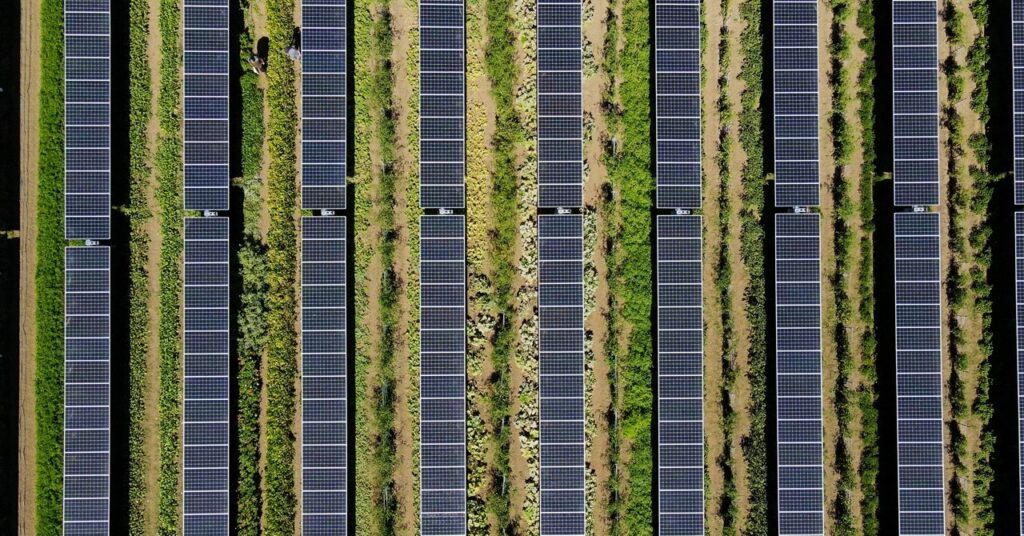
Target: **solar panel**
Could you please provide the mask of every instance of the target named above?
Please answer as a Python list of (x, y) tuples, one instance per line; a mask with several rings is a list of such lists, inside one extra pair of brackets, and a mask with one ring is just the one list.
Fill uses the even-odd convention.
[(346, 205), (347, 109), (347, 53), (346, 49), (347, 29), (347, 8), (345, 0), (302, 0), (302, 138), (301, 142), (302, 162), (302, 207), (306, 209), (344, 209)]
[(943, 387), (941, 338), (941, 299), (939, 237), (939, 213), (894, 213), (896, 324), (897, 445), (899, 500), (899, 525), (901, 534), (942, 535), (945, 531), (944, 506), (944, 458), (942, 401)]
[(63, 529), (66, 535), (108, 534), (110, 505), (110, 254), (109, 247), (65, 247), (65, 283), (64, 342), (65, 346), (64, 419)]
[(893, 156), (894, 202), (896, 206), (934, 205), (939, 203), (939, 150), (938, 127), (939, 116), (937, 30), (938, 7), (935, 0), (892, 0), (893, 26)]
[(815, 0), (773, 0), (774, 115), (775, 203), (778, 207), (814, 206), (819, 205), (818, 72), (817, 8)]
[(1012, 49), (1013, 67), (1014, 153), (1014, 196), (1016, 205), (1024, 205), (1024, 116), (1024, 73), (1024, 0), (1012, 0), (1011, 14), (1012, 18)]
[(348, 408), (347, 385), (348, 380), (346, 286), (346, 219), (342, 217), (303, 217), (301, 222), (302, 238), (301, 262), (302, 414), (302, 533), (307, 536), (335, 535), (342, 536), (348, 534)]
[(227, 210), (229, 206), (229, 66), (231, 62), (229, 47), (229, 0), (184, 0), (184, 208), (190, 210)]
[(420, 354), (420, 462), (421, 468), (420, 507), (420, 533), (424, 535), (450, 536), (467, 534), (466, 503), (466, 417), (465, 326), (466, 308), (465, 251), (465, 224), (463, 215), (426, 215), (421, 217), (420, 267), (421, 271), (420, 324), (421, 345)]
[(701, 204), (701, 131), (700, 76), (700, 0), (655, 0), (655, 27), (656, 145), (657, 207), (662, 208), (698, 208)]
[(578, 214), (539, 215), (539, 230), (540, 414), (540, 485), (541, 535), (585, 535), (585, 451), (584, 420), (583, 237), (582, 216)]
[(183, 519), (184, 535), (227, 534), (230, 528), (229, 443), (230, 424), (229, 339), (229, 220), (223, 217), (185, 218), (184, 295), (184, 419), (183, 442), (184, 456)]
[(538, 149), (539, 207), (580, 207), (582, 203), (583, 165), (582, 130), (582, 99), (581, 0), (537, 0), (538, 62)]
[(105, 240), (110, 238), (110, 152), (110, 0), (65, 0), (64, 5), (65, 103), (65, 222), (65, 238), (70, 239), (84, 239)]
[(464, 110), (465, 92), (465, 10), (463, 0), (421, 0), (419, 8), (420, 30), (420, 206), (424, 208), (460, 208), (464, 206), (465, 143), (465, 114)]
[(657, 219), (657, 312), (658, 440), (658, 500), (659, 534), (677, 536), (704, 535), (703, 370), (702, 262), (702, 217), (686, 215), (660, 215)]
[[(1020, 434), (1024, 427), (1024, 375), (1024, 212), (1015, 212), (1015, 262), (1016, 312), (1017, 352), (1018, 418), (1019, 466), (1020, 470), (1019, 475), (1024, 475), (1024, 435)], [(1019, 483), (1020, 533), (1024, 535), (1024, 479)]]
[(823, 455), (821, 379), (821, 297), (819, 215), (815, 213), (782, 213), (775, 216), (776, 365), (778, 516), (779, 534), (798, 535), (824, 534)]

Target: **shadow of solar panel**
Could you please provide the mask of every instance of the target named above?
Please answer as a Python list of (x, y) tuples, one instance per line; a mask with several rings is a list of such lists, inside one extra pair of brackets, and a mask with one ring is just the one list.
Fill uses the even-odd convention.
[(185, 534), (225, 534), (230, 523), (229, 444), (230, 419), (229, 334), (229, 219), (222, 217), (184, 218), (185, 245), (184, 260), (185, 319), (184, 344), (183, 509)]
[(704, 535), (703, 428), (703, 327), (702, 304), (702, 217), (687, 215), (663, 215), (657, 217), (657, 295), (658, 457), (658, 505), (659, 535)]
[(819, 205), (819, 153), (818, 124), (817, 9), (814, 0), (773, 0), (774, 114), (775, 205), (779, 207), (814, 206)]
[(65, 247), (65, 258), (64, 407), (63, 524), (65, 534), (109, 534), (110, 486), (109, 452), (110, 448), (110, 256), (109, 247)]
[(64, 148), (65, 160), (64, 227), (65, 239), (78, 239), (106, 240), (110, 237), (110, 0), (72, 0), (64, 4), (65, 131)]
[(675, 1), (666, 0), (655, 3), (656, 170), (657, 180), (657, 204), (659, 208), (698, 208), (701, 202), (701, 160), (700, 93), (700, 5), (699, 0)]
[(940, 255), (940, 222), (938, 213), (895, 213), (894, 218), (895, 289), (896, 296), (897, 443), (900, 532), (904, 534), (943, 534), (945, 530), (944, 509), (942, 382)]
[(585, 462), (583, 376), (584, 333), (583, 328), (583, 222), (580, 214), (560, 214), (556, 215), (540, 215), (538, 219), (540, 272), (539, 277), (540, 367), (541, 535), (583, 535), (585, 531)]
[(824, 512), (822, 447), (820, 257), (820, 216), (814, 213), (784, 213), (775, 215), (776, 372), (777, 440), (779, 534), (824, 534)]
[[(1015, 267), (1016, 329), (1017, 339), (1016, 343), (1018, 399), (1018, 423), (1024, 430), (1024, 382), (1024, 339), (1024, 212), (1016, 212), (1014, 216), (1015, 220)], [(1018, 439), (1019, 451), (1019, 467), (1024, 475), (1024, 435)], [(1019, 20), (1024, 10), (1024, 0), (1014, 0), (1014, 9), (1015, 21)], [(1019, 504), (1022, 522), (1022, 532), (1024, 532), (1024, 482), (1020, 486), (1020, 499)]]
[(185, 0), (183, 12), (184, 32), (184, 87), (184, 207), (188, 210), (227, 210), (229, 206), (229, 107), (228, 81), (230, 56), (228, 41), (229, 25), (228, 0)]
[(894, 202), (897, 206), (932, 205), (939, 203), (938, 127), (938, 78), (937, 27), (938, 9), (935, 0), (893, 0), (893, 44)]
[(347, 389), (348, 385), (346, 283), (347, 266), (346, 233), (346, 217), (302, 217), (301, 224), (302, 239), (301, 260), (302, 419), (302, 531), (304, 535), (348, 535), (348, 435), (349, 422)]
[(421, 245), (420, 250), (421, 286), (420, 311), (420, 430), (421, 442), (420, 507), (421, 533), (425, 535), (451, 535), (466, 534), (466, 491), (465, 320), (466, 315), (465, 252), (465, 217), (460, 215), (425, 215), (420, 218)]
[[(583, 162), (582, 147), (582, 95), (581, 2), (554, 0), (538, 0), (537, 9), (538, 47), (537, 51), (538, 71), (537, 75), (538, 85), (537, 107), (538, 123), (538, 159), (539, 207), (582, 207)], [(556, 123), (560, 128), (549, 128)]]
[(347, 35), (346, 2), (342, 0), (303, 0), (302, 13), (303, 46), (302, 51), (302, 165), (301, 174), (302, 208), (307, 209), (346, 209), (347, 141), (347, 56), (346, 43)]

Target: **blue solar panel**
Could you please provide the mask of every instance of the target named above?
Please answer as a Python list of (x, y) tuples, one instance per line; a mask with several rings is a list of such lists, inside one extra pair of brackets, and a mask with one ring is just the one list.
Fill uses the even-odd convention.
[(460, 208), (464, 206), (465, 144), (465, 46), (465, 8), (462, 0), (420, 0), (420, 206), (424, 208)]
[(301, 264), (302, 276), (301, 292), (302, 380), (302, 533), (307, 536), (343, 536), (348, 534), (348, 428), (349, 424), (347, 388), (348, 374), (347, 346), (346, 273), (346, 219), (342, 217), (303, 217), (301, 222), (302, 236)]
[(68, 0), (64, 2), (65, 106), (65, 238), (105, 240), (110, 238), (110, 152), (110, 0)]
[(541, 535), (583, 536), (585, 532), (585, 463), (586, 451), (584, 425), (583, 233), (582, 216), (578, 214), (539, 215), (539, 230), (540, 414), (540, 485)]
[(655, 23), (656, 149), (657, 207), (662, 208), (697, 208), (701, 206), (701, 126), (700, 81), (700, 0), (655, 0)]
[(658, 502), (659, 534), (667, 536), (695, 536), (704, 534), (703, 335), (702, 296), (702, 217), (687, 215), (663, 215), (657, 217), (657, 307), (658, 445)]
[(1024, 205), (1024, 0), (1011, 0), (1012, 28), (1013, 87), (1014, 135), (1014, 196), (1016, 205)]
[(232, 61), (229, 50), (229, 0), (184, 0), (184, 194), (184, 208), (191, 210), (227, 210), (229, 206), (229, 77), (229, 66)]
[(229, 220), (223, 217), (185, 218), (184, 293), (184, 419), (183, 440), (184, 460), (183, 491), (184, 535), (227, 535), (230, 528), (230, 494), (229, 477), (231, 461), (229, 455), (230, 412), (229, 307)]
[(466, 414), (465, 329), (466, 307), (465, 262), (465, 217), (460, 215), (426, 215), (421, 218), (420, 268), (421, 272), (420, 318), (420, 438), (421, 485), (420, 490), (420, 533), (424, 535), (451, 536), (467, 534), (466, 503)]
[(814, 206), (819, 205), (818, 72), (817, 10), (815, 0), (773, 0), (774, 117), (775, 205), (779, 207)]
[(937, 29), (938, 8), (935, 0), (893, 0), (893, 107), (894, 203), (898, 206), (934, 205), (939, 203), (939, 150), (938, 127), (939, 117)]
[(821, 377), (821, 287), (819, 215), (814, 213), (785, 213), (775, 215), (776, 367), (778, 516), (779, 535), (819, 535), (824, 533), (823, 458)]
[[(1024, 430), (1024, 212), (1015, 212), (1015, 262), (1016, 326), (1017, 340), (1016, 345), (1017, 361), (1018, 430)], [(1019, 488), (1019, 504), (1020, 510), (1019, 521), (1020, 534), (1024, 534), (1024, 479), (1020, 479)], [(1024, 475), (1024, 435), (1020, 435), (1018, 439), (1019, 449), (1019, 475)]]
[(538, 151), (539, 207), (582, 207), (583, 164), (582, 121), (582, 95), (581, 2), (564, 0), (537, 0), (538, 62)]
[(302, 207), (306, 209), (344, 209), (346, 205), (347, 107), (347, 60), (346, 41), (347, 37), (346, 0), (302, 0), (302, 138), (301, 142), (302, 162)]
[(942, 359), (940, 256), (940, 218), (938, 212), (894, 213), (895, 276), (896, 316), (897, 429), (898, 449), (899, 525), (901, 534), (928, 535), (945, 534), (944, 501), (943, 384)]
[(67, 247), (65, 251), (65, 290), (64, 333), (65, 355), (64, 404), (64, 433), (63, 526), (65, 535), (109, 534), (110, 487), (110, 252), (108, 247)]

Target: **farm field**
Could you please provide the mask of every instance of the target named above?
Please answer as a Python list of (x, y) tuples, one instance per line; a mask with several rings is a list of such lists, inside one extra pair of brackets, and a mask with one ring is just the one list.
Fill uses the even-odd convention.
[[(59, 535), (75, 522), (67, 475), (81, 417), (79, 339), (105, 338), (105, 369), (87, 369), (105, 412), (101, 533), (144, 535), (313, 533), (390, 535), (896, 534), (918, 521), (947, 534), (1010, 534), (1021, 522), (1016, 320), (1024, 224), (1013, 219), (1024, 194), (1015, 195), (1015, 103), (1011, 20), (1024, 17), (997, 0), (710, 0), (690, 1), (581, 0), (552, 15), (544, 0), (224, 0), (25, 0), (2, 25), (21, 42), (0, 56), (0, 275), (0, 473), (16, 484), (0, 502), (0, 533)], [(109, 12), (104, 131), (109, 232), (103, 237), (69, 232), (82, 182), (70, 151), (78, 150), (77, 12)], [(109, 252), (102, 333), (74, 336), (76, 269), (67, 264), (71, 250)], [(816, 216), (812, 267), (788, 280), (784, 216)], [(922, 40), (892, 21), (913, 11), (935, 55), (933, 74), (909, 77), (893, 42)], [(939, 267), (907, 276), (901, 217), (935, 217), (937, 238), (914, 253)], [(780, 201), (797, 160), (812, 168), (814, 201)], [(814, 19), (811, 44), (786, 46), (797, 11)], [(935, 186), (935, 198), (906, 202), (904, 180)], [(188, 226), (225, 223), (216, 251)], [(906, 487), (939, 489), (920, 510), (909, 507)], [(898, 95), (915, 82), (927, 94), (910, 114)], [(344, 236), (314, 236), (314, 223), (341, 220)], [(927, 463), (910, 463), (907, 443), (932, 444)], [(916, 486), (906, 467), (930, 464), (928, 485)], [(667, 196), (677, 178), (697, 193), (681, 202)], [(205, 425), (221, 425), (210, 445), (188, 439)], [(814, 108), (793, 115), (785, 93), (802, 96)], [(319, 281), (312, 265), (332, 261), (341, 271)], [(794, 157), (793, 141), (812, 138), (812, 156)], [(671, 240), (692, 239), (687, 259), (676, 259)], [(348, 248), (342, 259), (313, 241), (331, 239)], [(459, 194), (434, 203), (427, 194), (455, 185)], [(696, 236), (672, 236), (672, 222), (696, 226)], [(222, 188), (227, 206), (195, 199)], [(805, 307), (800, 327), (788, 314), (793, 299)], [(785, 421), (811, 422), (797, 441)], [(813, 334), (791, 349), (788, 328)], [(899, 282), (926, 283), (910, 301)], [(895, 115), (925, 116), (909, 132)], [(682, 286), (697, 284), (695, 298), (681, 307)], [(455, 263), (463, 269), (438, 275), (433, 262)], [(313, 188), (333, 188), (330, 201), (315, 201)], [(437, 285), (461, 285), (465, 292), (438, 294)], [(787, 512), (811, 505), (796, 526)], [(790, 395), (799, 375), (814, 385)], [(788, 443), (811, 445), (794, 460)], [(796, 417), (787, 408), (791, 396), (803, 403)], [(199, 506), (195, 493), (220, 494)]]

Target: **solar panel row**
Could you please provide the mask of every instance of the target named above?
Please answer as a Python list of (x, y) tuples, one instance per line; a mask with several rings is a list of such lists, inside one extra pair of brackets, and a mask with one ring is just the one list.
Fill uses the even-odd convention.
[(184, 415), (183, 446), (184, 451), (183, 526), (185, 535), (227, 535), (230, 528), (229, 445), (230, 424), (229, 331), (229, 220), (223, 217), (185, 218), (184, 293)]
[(184, 208), (190, 210), (227, 210), (229, 206), (229, 96), (228, 83), (230, 59), (229, 44), (229, 0), (184, 0)]
[(581, 536), (585, 534), (585, 448), (584, 425), (583, 234), (582, 216), (578, 214), (539, 215), (539, 227), (540, 417), (540, 452), (541, 474), (540, 483), (541, 535), (572, 535)]
[(940, 222), (938, 213), (895, 213), (894, 221), (896, 320), (896, 362), (899, 511), (900, 534), (941, 535), (945, 533), (943, 454), (943, 376), (942, 372), (939, 238)]
[(815, 206), (819, 204), (818, 73), (817, 8), (815, 0), (773, 0), (774, 112), (775, 204), (780, 207)]
[(1013, 77), (1013, 92), (1014, 158), (1014, 196), (1016, 205), (1024, 205), (1024, 0), (1011, 0)]
[(110, 0), (68, 0), (64, 2), (65, 108), (65, 217), (64, 226), (66, 239), (84, 239), (105, 240), (110, 238), (110, 145)]
[[(1015, 212), (1015, 268), (1016, 320), (1016, 336), (1018, 403), (1018, 413), (1019, 477), (1024, 477), (1024, 437), (1021, 433), (1024, 429), (1024, 212)], [(1019, 483), (1019, 532), (1024, 535), (1024, 478), (1020, 478)]]
[(424, 208), (460, 208), (464, 206), (465, 132), (464, 106), (465, 96), (465, 10), (463, 0), (420, 0), (420, 106), (420, 206)]
[(778, 513), (779, 534), (796, 535), (824, 534), (823, 456), (821, 370), (821, 300), (819, 215), (814, 213), (785, 213), (775, 215), (776, 372)]
[(892, 0), (893, 70), (893, 96), (894, 203), (898, 206), (934, 205), (939, 203), (938, 74), (937, 27), (938, 10), (936, 0)]
[(688, 215), (660, 215), (657, 219), (657, 272), (658, 480), (658, 533), (665, 536), (695, 536), (704, 534), (703, 336), (702, 281), (702, 217)]
[(465, 251), (465, 217), (460, 215), (426, 215), (421, 217), (420, 268), (421, 272), (420, 319), (421, 340), (420, 371), (420, 436), (421, 484), (420, 495), (421, 517), (421, 534), (444, 536), (465, 535), (467, 531), (466, 508), (466, 414), (465, 329), (466, 307)]
[(582, 97), (581, 0), (537, 0), (538, 62), (538, 151), (539, 207), (580, 207), (582, 203), (583, 163)]
[(303, 217), (301, 221), (302, 242), (301, 257), (302, 423), (302, 533), (307, 536), (343, 536), (348, 534), (348, 384), (346, 284), (346, 219), (342, 217)]
[(656, 165), (657, 187), (657, 207), (662, 208), (698, 208), (701, 204), (701, 130), (700, 55), (700, 0), (656, 0), (655, 5)]
[(302, 0), (302, 138), (301, 142), (302, 160), (302, 208), (307, 209), (344, 209), (346, 205), (347, 111), (347, 8), (345, 0)]
[(110, 251), (108, 247), (66, 247), (65, 252), (65, 290), (64, 333), (65, 355), (64, 402), (64, 433), (63, 528), (66, 535), (109, 534), (110, 490)]

